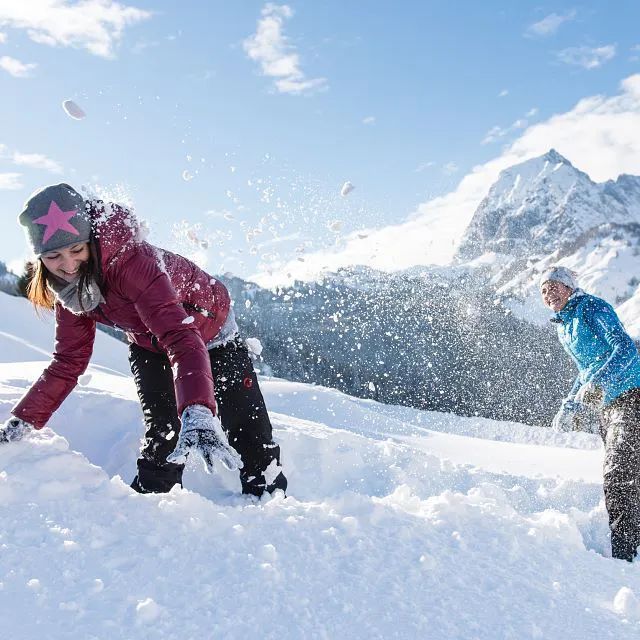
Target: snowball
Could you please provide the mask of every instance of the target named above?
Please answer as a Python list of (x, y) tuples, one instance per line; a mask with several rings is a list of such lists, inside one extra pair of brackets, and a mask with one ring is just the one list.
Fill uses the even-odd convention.
[(93, 593), (97, 593), (101, 592), (104, 588), (104, 583), (100, 578), (96, 578), (95, 580), (94, 578), (90, 591)]
[(88, 385), (92, 378), (92, 374), (84, 374), (78, 377), (78, 382), (81, 386), (85, 386)]
[(633, 590), (627, 587), (623, 587), (617, 592), (613, 602), (613, 608), (615, 612), (628, 618), (640, 618), (640, 603)]
[(184, 170), (182, 173), (182, 176), (183, 180), (188, 181), (192, 180), (194, 176), (188, 170)]
[(340, 231), (343, 223), (340, 221), (333, 221), (327, 224), (328, 227), (331, 231), (336, 232)]
[(343, 185), (340, 192), (342, 197), (346, 197), (355, 187), (354, 186), (351, 182), (347, 181)]
[(151, 622), (158, 618), (162, 610), (160, 606), (151, 598), (147, 598), (144, 600), (139, 601), (136, 607), (136, 611), (137, 621), (140, 623), (146, 623)]
[(72, 118), (78, 120), (85, 119), (86, 115), (82, 108), (77, 105), (74, 101), (70, 100), (66, 100), (62, 102), (62, 107), (66, 114)]
[(257, 356), (260, 356), (263, 350), (263, 346), (258, 338), (247, 338), (246, 341), (247, 346), (250, 351)]

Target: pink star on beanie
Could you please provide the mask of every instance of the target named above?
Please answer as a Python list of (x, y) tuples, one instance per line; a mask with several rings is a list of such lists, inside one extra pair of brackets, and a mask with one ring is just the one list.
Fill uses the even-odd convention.
[(60, 230), (69, 232), (78, 236), (80, 232), (68, 221), (77, 213), (76, 209), (68, 211), (63, 211), (55, 201), (51, 201), (47, 214), (38, 218), (33, 220), (34, 223), (46, 225), (42, 244), (46, 244), (53, 234)]

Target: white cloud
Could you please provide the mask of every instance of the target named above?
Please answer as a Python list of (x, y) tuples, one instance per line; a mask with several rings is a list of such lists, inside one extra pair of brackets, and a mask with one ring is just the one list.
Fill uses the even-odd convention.
[(616, 53), (616, 44), (592, 48), (588, 47), (573, 47), (567, 48), (558, 52), (557, 56), (560, 61), (569, 65), (580, 66), (589, 70), (597, 68), (615, 57)]
[(20, 166), (26, 166), (32, 168), (45, 170), (57, 174), (63, 173), (63, 167), (57, 162), (49, 158), (42, 154), (36, 153), (27, 153), (15, 152), (12, 159), (14, 164)]
[(364, 118), (363, 117), (362, 123), (366, 125), (370, 125), (375, 124), (376, 120), (377, 119), (373, 116), (368, 116)]
[(525, 34), (529, 36), (546, 37), (555, 33), (563, 23), (573, 20), (576, 15), (576, 11), (573, 10), (566, 14), (562, 15), (551, 13), (541, 20), (529, 26), (526, 31)]
[(6, 42), (7, 40), (7, 36), (5, 33), (1, 32), (0, 33), (0, 44), (2, 44)]
[[(583, 98), (570, 110), (529, 127), (497, 157), (476, 167), (462, 179), (454, 191), (419, 205), (414, 213), (400, 224), (370, 230), (367, 237), (361, 239), (355, 234), (347, 237), (344, 249), (307, 254), (304, 265), (293, 260), (282, 268), (282, 273), (291, 273), (293, 277), (312, 278), (324, 268), (334, 269), (351, 264), (366, 264), (376, 268), (392, 271), (420, 264), (446, 264), (452, 259), (457, 244), (477, 207), (503, 169), (531, 158), (539, 156), (554, 148), (598, 182), (614, 179), (622, 173), (638, 174), (640, 163), (640, 137), (628, 135), (633, 131), (640, 131), (640, 73), (622, 80), (619, 94), (610, 97), (599, 95)], [(256, 274), (252, 279), (272, 284), (266, 277)]]
[(508, 95), (509, 94), (509, 90), (508, 89), (504, 89), (499, 92), (498, 97), (504, 97)]
[(18, 78), (25, 78), (30, 76), (33, 69), (38, 65), (30, 63), (24, 63), (16, 59), (9, 56), (2, 56), (0, 59), (0, 67), (11, 75)]
[(530, 110), (526, 112), (525, 117), (529, 118), (534, 117), (538, 112), (538, 108), (536, 107), (534, 107), (530, 109)]
[(257, 32), (243, 42), (243, 47), (249, 58), (259, 63), (263, 74), (270, 77), (275, 78), (275, 85), (277, 90), (282, 93), (300, 94), (328, 87), (325, 78), (307, 79), (300, 67), (299, 55), (283, 33), (283, 24), (285, 19), (290, 19), (293, 15), (293, 10), (287, 5), (278, 5), (269, 2), (262, 10), (262, 18), (258, 21)]
[(434, 161), (430, 161), (419, 164), (414, 171), (419, 173), (424, 171), (432, 167), (436, 164)]
[(152, 15), (149, 11), (123, 5), (112, 0), (82, 0), (75, 3), (69, 0), (0, 0), (0, 26), (26, 30), (29, 37), (36, 42), (52, 46), (61, 46), (83, 48), (95, 55), (112, 58), (116, 46), (126, 27), (147, 19)]
[[(516, 120), (509, 126), (504, 128), (497, 125), (493, 127), (486, 133), (484, 138), (481, 142), (481, 144), (488, 144), (506, 136), (514, 131), (522, 129), (526, 127), (529, 122), (525, 119), (521, 118)], [(531, 110), (527, 113), (529, 114), (533, 111), (535, 114), (535, 110)]]
[(459, 169), (458, 165), (453, 161), (449, 162), (443, 166), (443, 172), (448, 175), (451, 175), (457, 172)]
[(509, 131), (505, 128), (495, 125), (485, 134), (485, 136), (481, 142), (481, 144), (488, 144), (500, 138), (505, 136)]
[(0, 190), (17, 190), (23, 188), (23, 184), (20, 182), (21, 174), (19, 173), (0, 173)]

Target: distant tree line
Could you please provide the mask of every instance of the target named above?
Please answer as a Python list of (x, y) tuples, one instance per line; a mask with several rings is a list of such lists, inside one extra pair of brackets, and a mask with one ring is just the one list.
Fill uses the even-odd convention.
[(320, 284), (299, 283), (273, 293), (233, 278), (227, 278), (241, 328), (246, 335), (259, 337), (264, 347), (263, 357), (275, 376), (333, 387), (355, 396), (424, 409), (520, 421), (531, 424), (549, 424), (561, 398), (570, 387), (574, 374), (571, 364), (559, 345), (552, 326), (541, 328), (514, 317), (485, 285), (481, 285), (466, 276), (450, 281), (419, 276), (362, 273), (333, 278)]

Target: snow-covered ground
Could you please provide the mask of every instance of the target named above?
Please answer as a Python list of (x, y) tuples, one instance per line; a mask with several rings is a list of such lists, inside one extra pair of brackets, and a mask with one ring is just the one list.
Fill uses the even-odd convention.
[[(0, 446), (0, 615), (3, 639), (121, 638), (125, 639), (282, 638), (576, 639), (636, 638), (640, 629), (640, 566), (610, 559), (607, 521), (602, 499), (600, 443), (594, 435), (556, 434), (542, 428), (420, 411), (351, 398), (333, 390), (269, 378), (261, 380), (290, 483), (289, 497), (279, 495), (259, 501), (241, 496), (236, 475), (222, 468), (210, 477), (197, 467), (187, 470), (184, 489), (164, 495), (138, 495), (128, 488), (142, 431), (141, 414), (131, 379), (126, 374), (126, 348), (100, 334), (92, 366), (46, 429), (21, 442)], [(5, 420), (12, 405), (44, 367), (52, 336), (25, 302), (0, 295), (0, 419)]]

